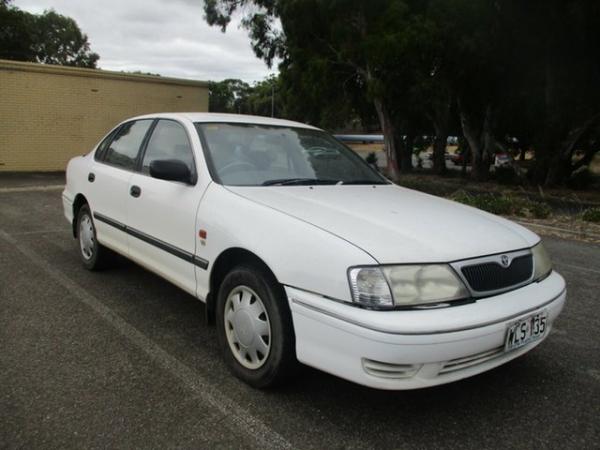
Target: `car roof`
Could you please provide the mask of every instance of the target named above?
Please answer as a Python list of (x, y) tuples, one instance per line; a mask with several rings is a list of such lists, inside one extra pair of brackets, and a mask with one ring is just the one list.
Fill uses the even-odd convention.
[(176, 113), (157, 113), (138, 116), (127, 120), (132, 120), (154, 118), (181, 119), (186, 119), (193, 122), (200, 123), (209, 123), (213, 122), (228, 123), (236, 123), (280, 126), (313, 129), (319, 129), (315, 127), (298, 122), (287, 120), (261, 116), (246, 115), (238, 114), (212, 113), (184, 112), (178, 112)]

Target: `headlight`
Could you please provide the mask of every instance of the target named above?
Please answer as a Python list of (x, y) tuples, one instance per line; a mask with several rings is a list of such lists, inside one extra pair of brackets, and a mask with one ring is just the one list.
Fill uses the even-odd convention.
[(383, 308), (390, 308), (396, 306), (410, 306), (456, 300), (469, 297), (469, 293), (463, 283), (449, 266), (444, 264), (433, 264), (431, 265), (407, 265), (372, 267), (362, 267), (351, 268), (349, 272), (350, 283), (354, 302), (370, 307)]
[(552, 265), (550, 257), (541, 242), (535, 246), (531, 250), (533, 255), (534, 267), (534, 280), (538, 281), (544, 278), (549, 275), (552, 270)]
[(383, 275), (382, 271), (377, 267), (358, 267), (349, 269), (350, 284), (354, 302), (358, 303), (362, 305), (376, 308), (383, 307), (393, 307), (392, 295), (386, 280)]

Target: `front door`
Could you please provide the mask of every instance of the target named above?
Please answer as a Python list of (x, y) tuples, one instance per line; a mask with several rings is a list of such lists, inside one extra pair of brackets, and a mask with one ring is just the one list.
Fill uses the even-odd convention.
[[(149, 139), (142, 159), (141, 170), (133, 175), (129, 181), (128, 210), (129, 255), (133, 259), (154, 271), (191, 294), (196, 295), (195, 264), (199, 262), (194, 259), (196, 241), (195, 218), (204, 187), (203, 183), (196, 183), (197, 173), (194, 157), (189, 137), (183, 125), (173, 120), (161, 119), (157, 123)], [(161, 180), (150, 176), (149, 170), (150, 163), (155, 160), (183, 160), (193, 176), (189, 183)]]

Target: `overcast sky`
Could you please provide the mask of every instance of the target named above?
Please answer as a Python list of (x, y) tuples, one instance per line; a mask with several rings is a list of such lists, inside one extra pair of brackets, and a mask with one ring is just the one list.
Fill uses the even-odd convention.
[(166, 76), (205, 80), (221, 80), (227, 78), (238, 78), (250, 82), (262, 79), (272, 73), (262, 61), (254, 56), (245, 30), (238, 29), (237, 23), (231, 23), (225, 34), (219, 28), (209, 27), (203, 19), (203, 0), (15, 0), (14, 5), (29, 12), (39, 13), (46, 9), (54, 9), (59, 13), (74, 18), (84, 33), (88, 35), (92, 50), (100, 55), (99, 67), (108, 70), (140, 71), (160, 74)]

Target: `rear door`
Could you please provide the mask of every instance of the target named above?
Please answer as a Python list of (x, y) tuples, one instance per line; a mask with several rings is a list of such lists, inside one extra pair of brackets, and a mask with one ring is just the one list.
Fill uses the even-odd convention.
[[(196, 213), (206, 184), (197, 180), (197, 169), (190, 137), (184, 124), (170, 119), (160, 119), (154, 127), (145, 147), (138, 170), (129, 180), (129, 193), (127, 197), (129, 245), (130, 257), (139, 263), (151, 269), (178, 286), (192, 294), (196, 294), (195, 264), (204, 264), (195, 258), (196, 231), (195, 222)], [(154, 160), (173, 160), (183, 161), (189, 168), (194, 180), (189, 183), (162, 180), (149, 176), (149, 165)]]
[(88, 199), (92, 212), (99, 242), (122, 253), (127, 255), (127, 236), (124, 229), (127, 218), (127, 205), (129, 182), (137, 163), (140, 150), (153, 121), (144, 119), (125, 123), (114, 132), (99, 146), (95, 156), (95, 161), (90, 167), (90, 171), (88, 175)]

